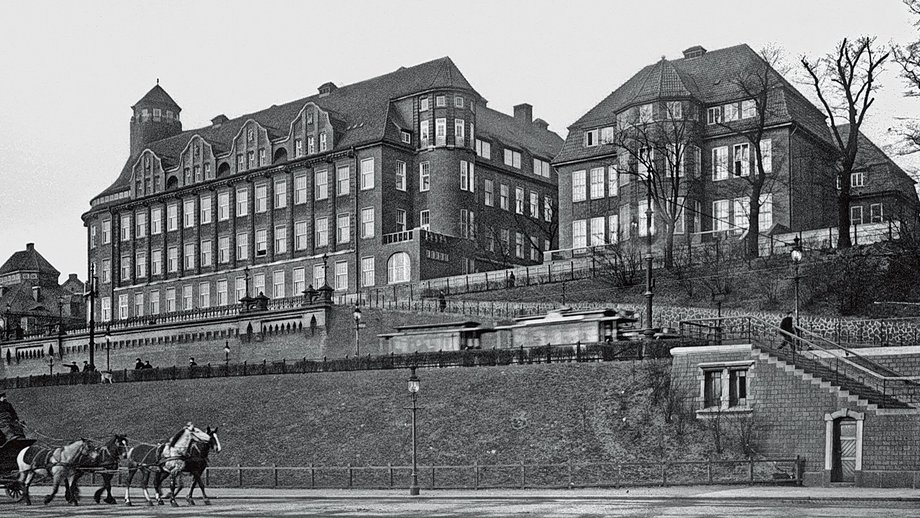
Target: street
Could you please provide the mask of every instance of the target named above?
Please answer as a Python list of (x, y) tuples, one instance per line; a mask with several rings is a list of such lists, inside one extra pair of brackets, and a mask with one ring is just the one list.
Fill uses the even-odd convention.
[(491, 517), (521, 516), (544, 517), (697, 517), (712, 516), (757, 517), (897, 517), (920, 516), (920, 494), (914, 490), (870, 490), (862, 488), (695, 488), (636, 488), (632, 490), (519, 491), (513, 490), (476, 491), (433, 491), (414, 498), (395, 491), (375, 491), (227, 490), (215, 489), (211, 506), (190, 507), (180, 498), (180, 508), (144, 506), (142, 500), (131, 508), (121, 504), (109, 506), (95, 505), (85, 498), (79, 507), (68, 506), (60, 499), (46, 507), (40, 503), (30, 507), (6, 501), (0, 505), (0, 516), (47, 517), (68, 516), (195, 517), (203, 515), (223, 517), (328, 516)]

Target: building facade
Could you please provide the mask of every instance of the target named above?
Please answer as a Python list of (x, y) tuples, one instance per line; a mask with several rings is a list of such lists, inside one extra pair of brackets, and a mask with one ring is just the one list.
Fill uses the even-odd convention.
[[(762, 161), (766, 179), (761, 187), (758, 232), (765, 234), (830, 226), (836, 222), (834, 185), (830, 167), (833, 150), (823, 114), (771, 68), (765, 60), (745, 44), (709, 52), (698, 46), (686, 50), (682, 59), (660, 61), (641, 70), (570, 126), (564, 149), (552, 162), (559, 172), (560, 198), (560, 250), (566, 250), (618, 243), (646, 237), (647, 185), (648, 172), (680, 179), (663, 183), (653, 191), (655, 199), (667, 199), (675, 208), (673, 221), (674, 242), (683, 245), (748, 233), (752, 182)], [(656, 248), (663, 245), (662, 206), (653, 201), (652, 233)], [(758, 132), (759, 138), (751, 140), (751, 132)], [(620, 138), (631, 130), (631, 139)]]
[(182, 131), (178, 105), (158, 84), (132, 107), (130, 155), (116, 181), (91, 201), (91, 209), (84, 214), (89, 262), (98, 278), (99, 300), (96, 319), (103, 322), (234, 304), (242, 297), (262, 293), (271, 298), (297, 297), (309, 286), (331, 285), (338, 295), (359, 294), (397, 283), (542, 261), (542, 251), (556, 247), (556, 179), (549, 162), (562, 147), (562, 139), (533, 117), (530, 105), (518, 105), (513, 117), (492, 110), (447, 57), (339, 88), (332, 83), (322, 84), (315, 95), (233, 119), (218, 115), (208, 127)]

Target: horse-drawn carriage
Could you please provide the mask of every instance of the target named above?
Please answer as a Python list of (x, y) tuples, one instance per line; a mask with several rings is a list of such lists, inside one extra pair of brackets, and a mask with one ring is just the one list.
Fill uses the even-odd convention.
[(18, 501), (22, 499), (23, 495), (23, 487), (19, 480), (19, 472), (17, 462), (17, 456), (19, 452), (35, 443), (35, 439), (14, 438), (5, 442), (0, 448), (0, 483), (4, 488), (8, 497), (14, 501)]

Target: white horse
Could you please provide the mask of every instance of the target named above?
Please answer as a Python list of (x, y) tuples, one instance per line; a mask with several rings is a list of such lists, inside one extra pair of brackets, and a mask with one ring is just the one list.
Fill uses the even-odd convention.
[(155, 495), (157, 503), (161, 505), (164, 503), (160, 488), (163, 479), (170, 478), (171, 484), (170, 504), (174, 506), (178, 506), (175, 498), (177, 477), (179, 481), (179, 490), (182, 489), (181, 473), (185, 468), (188, 451), (193, 442), (209, 443), (212, 438), (209, 434), (195, 427), (192, 423), (187, 423), (168, 443), (153, 445), (141, 444), (130, 449), (127, 454), (128, 475), (125, 493), (125, 505), (132, 505), (130, 498), (130, 483), (138, 470), (142, 471), (143, 476), (142, 481), (144, 494), (147, 505), (153, 505), (153, 501), (147, 490), (150, 473), (155, 474)]
[(17, 456), (17, 462), (19, 470), (19, 481), (23, 488), (23, 497), (27, 505), (31, 505), (29, 490), (36, 474), (52, 477), (53, 483), (52, 492), (44, 498), (44, 504), (50, 503), (55, 496), (61, 483), (64, 482), (68, 495), (68, 501), (77, 506), (77, 498), (69, 494), (73, 481), (76, 476), (76, 467), (90, 450), (88, 441), (81, 439), (63, 447), (53, 448), (43, 448), (35, 446), (30, 446), (21, 450)]

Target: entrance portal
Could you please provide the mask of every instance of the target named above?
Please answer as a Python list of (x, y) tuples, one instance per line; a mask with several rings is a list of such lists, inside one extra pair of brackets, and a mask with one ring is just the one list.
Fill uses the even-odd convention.
[(855, 482), (857, 439), (857, 421), (851, 418), (838, 418), (834, 422), (833, 466), (831, 476), (831, 482)]

